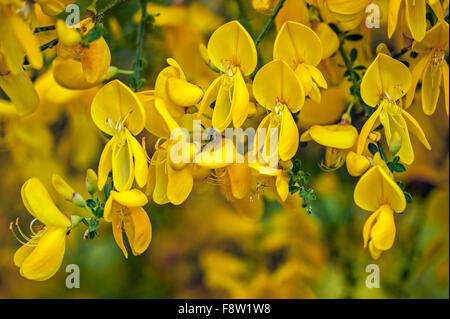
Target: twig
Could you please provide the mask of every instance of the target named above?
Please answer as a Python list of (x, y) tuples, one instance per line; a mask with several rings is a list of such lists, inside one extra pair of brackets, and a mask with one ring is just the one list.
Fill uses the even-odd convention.
[(280, 0), (278, 3), (278, 4), (267, 22), (266, 23), (263, 29), (255, 41), (255, 45), (257, 45), (262, 39), (268, 31), (272, 25), (276, 17), (283, 6), (285, 2), (285, 0)]
[(145, 25), (147, 21), (148, 14), (146, 8), (147, 0), (139, 0), (140, 5), (142, 14), (140, 22), (138, 26), (136, 44), (137, 45), (134, 66), (134, 78), (135, 78), (133, 91), (137, 91), (139, 84), (140, 78), (140, 74), (142, 67), (142, 52), (143, 44), (145, 36)]

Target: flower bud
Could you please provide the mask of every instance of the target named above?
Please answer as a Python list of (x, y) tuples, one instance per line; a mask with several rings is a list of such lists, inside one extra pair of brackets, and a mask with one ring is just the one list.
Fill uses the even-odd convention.
[(89, 194), (93, 195), (98, 189), (97, 184), (98, 186), (98, 182), (97, 175), (94, 170), (90, 169), (88, 169), (86, 175), (86, 188)]
[(78, 206), (81, 207), (85, 207), (86, 203), (84, 199), (79, 193), (75, 192), (73, 188), (68, 184), (66, 182), (62, 177), (56, 174), (53, 174), (52, 178), (52, 182), (53, 186), (57, 192), (67, 200), (72, 202)]
[(56, 29), (59, 41), (65, 46), (70, 47), (72, 47), (76, 45), (81, 41), (81, 37), (79, 33), (76, 29), (67, 27), (67, 26), (63, 20), (58, 20), (56, 23)]
[(274, 1), (272, 0), (252, 0), (252, 5), (255, 10), (261, 13), (269, 13), (274, 7)]
[(392, 156), (395, 156), (399, 151), (402, 145), (402, 138), (400, 134), (396, 131), (393, 134), (389, 143), (389, 150)]
[(378, 142), (380, 141), (382, 136), (380, 132), (376, 131), (371, 131), (373, 132), (370, 132), (368, 137), (369, 139), (370, 140), (374, 142)]
[(347, 156), (346, 161), (346, 166), (348, 171), (351, 176), (360, 176), (369, 168), (371, 164), (369, 160), (369, 159), (362, 155), (356, 153), (352, 151), (350, 151)]

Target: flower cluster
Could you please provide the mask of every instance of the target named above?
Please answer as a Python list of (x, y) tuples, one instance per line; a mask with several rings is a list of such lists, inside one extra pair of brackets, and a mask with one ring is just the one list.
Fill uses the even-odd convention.
[[(255, 40), (247, 20), (222, 21), (205, 8), (192, 5), (164, 7), (140, 0), (141, 9), (133, 18), (137, 23), (137, 51), (133, 70), (123, 70), (110, 64), (117, 59), (107, 43), (103, 20), (107, 11), (96, 12), (95, 5), (87, 8), (78, 24), (71, 26), (54, 17), (75, 1), (38, 1), (0, 0), (0, 87), (7, 99), (0, 100), (0, 121), (7, 123), (10, 136), (24, 135), (20, 122), (32, 126), (32, 119), (44, 119), (45, 105), (61, 105), (82, 100), (83, 125), (94, 125), (106, 140), (95, 171), (86, 166), (86, 189), (89, 195), (87, 200), (61, 177), (53, 173), (52, 182), (57, 194), (87, 212), (89, 217), (64, 214), (56, 207), (40, 178), (30, 177), (23, 185), (21, 193), (24, 206), (35, 219), (30, 226), (31, 236), (25, 235), (17, 221), (9, 226), (23, 245), (13, 257), (22, 276), (34, 280), (45, 280), (57, 273), (64, 255), (66, 238), (74, 228), (85, 225), (84, 239), (95, 239), (101, 221), (111, 223), (114, 239), (126, 258), (130, 249), (133, 255), (143, 254), (153, 239), (147, 203), (181, 205), (203, 185), (219, 188), (222, 195), (245, 219), (257, 221), (264, 215), (264, 200), (276, 200), (285, 208), (302, 207), (312, 214), (316, 193), (309, 186), (310, 175), (299, 161), (308, 152), (305, 145), (313, 142), (323, 147), (324, 158), (316, 160), (323, 171), (330, 172), (346, 166), (349, 175), (359, 178), (354, 187), (354, 202), (360, 208), (371, 213), (362, 230), (363, 243), (374, 259), (393, 246), (396, 234), (395, 213), (403, 213), (411, 197), (397, 177), (415, 162), (412, 134), (430, 151), (431, 146), (421, 126), (407, 108), (419, 101), (426, 116), (435, 113), (442, 88), (448, 117), (449, 101), (449, 27), (444, 16), (449, 1), (388, 1), (387, 37), (405, 44), (405, 49), (397, 55), (383, 42), (372, 53), (369, 30), (365, 25), (369, 1), (313, 0), (250, 1), (255, 10), (271, 16)], [(140, 78), (145, 66), (145, 39), (151, 29), (176, 27), (193, 18), (198, 29), (195, 34), (212, 33), (206, 43), (195, 47), (193, 65), (188, 64), (183, 56), (174, 52), (153, 82)], [(50, 21), (54, 25), (46, 30), (54, 33), (55, 39), (40, 46), (42, 21)], [(228, 259), (211, 253), (203, 257), (203, 263), (210, 273), (217, 258)], [(117, 39), (123, 35), (119, 25), (111, 23), (110, 31)], [(259, 49), (262, 38), (271, 51), (263, 58)], [(277, 31), (274, 40), (267, 37), (273, 23)], [(336, 90), (341, 93), (346, 108), (339, 107)], [(44, 49), (54, 48), (54, 56), (45, 56)], [(238, 288), (229, 288), (232, 296), (239, 296)], [(402, 56), (411, 54), (411, 62), (405, 62)], [(123, 79), (122, 75), (130, 75), (128, 84)], [(89, 131), (82, 126), (77, 132)]]

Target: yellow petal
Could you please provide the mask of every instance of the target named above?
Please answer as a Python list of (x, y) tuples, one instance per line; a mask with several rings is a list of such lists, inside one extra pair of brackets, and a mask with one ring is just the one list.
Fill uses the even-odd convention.
[(310, 93), (312, 89), (314, 83), (311, 75), (308, 70), (306, 66), (306, 64), (301, 63), (300, 65), (299, 63), (295, 70), (295, 74), (297, 75), (300, 80), (303, 87), (304, 87), (305, 95), (310, 95)]
[(151, 165), (155, 165), (155, 187), (153, 193), (153, 199), (156, 204), (162, 205), (169, 202), (167, 196), (168, 174), (165, 162), (167, 158), (166, 152), (162, 151), (156, 151), (152, 159)]
[(274, 59), (280, 59), (284, 61), (294, 70), (298, 64), (305, 63), (316, 67), (321, 61), (323, 54), (323, 50), (321, 40), (313, 30), (302, 24), (288, 20), (282, 27), (278, 34), (274, 44), (274, 49), (273, 53)]
[(339, 44), (339, 39), (335, 32), (331, 29), (328, 24), (324, 23), (319, 23), (314, 29), (315, 33), (316, 32), (320, 39), (323, 46), (323, 55), (322, 59), (326, 59), (332, 56), (338, 50), (340, 43)]
[(31, 280), (42, 281), (46, 280), (53, 276), (57, 272), (61, 265), (64, 256), (65, 248), (66, 233), (67, 229), (65, 228), (55, 227), (49, 226), (36, 247), (24, 260), (20, 269), (20, 274), (24, 277)]
[(410, 89), (407, 94), (405, 101), (405, 106), (406, 108), (410, 106), (415, 96), (416, 90), (419, 80), (423, 78), (424, 71), (427, 66), (432, 58), (433, 52), (431, 51), (425, 56), (419, 59), (415, 65), (413, 67), (411, 72), (412, 76), (412, 84)]
[(380, 114), (383, 109), (383, 105), (380, 105), (370, 117), (366, 122), (360, 132), (357, 143), (357, 152), (358, 154), (362, 154), (366, 145), (366, 142), (368, 137), (370, 133), (374, 128)]
[(393, 211), (388, 205), (383, 205), (379, 214), (376, 221), (371, 230), (371, 239), (373, 244), (376, 249), (381, 250), (387, 250), (391, 248), (394, 242), (396, 232)]
[(276, 105), (280, 103), (287, 105), (290, 110), (294, 113), (298, 112), (303, 107), (305, 100), (305, 94), (303, 88), (294, 72), (289, 67), (286, 63), (280, 60), (275, 60), (264, 65), (255, 76), (253, 83), (253, 93), (259, 104), (272, 111), (274, 110)]
[(17, 74), (18, 75), (11, 74), (4, 76), (0, 76), (0, 87), (10, 99), (12, 103), (16, 106), (18, 116), (24, 116), (32, 113), (38, 106), (40, 101), (38, 94), (35, 89), (32, 83), (24, 71)]
[(143, 149), (141, 145), (128, 131), (127, 139), (129, 144), (130, 144), (133, 155), (134, 160), (135, 174), (135, 178), (136, 182), (139, 187), (144, 187), (147, 182), (148, 174), (148, 168), (147, 155)]
[(432, 115), (435, 111), (440, 93), (442, 77), (442, 70), (439, 66), (429, 63), (425, 69), (422, 80), (422, 104), (423, 110), (426, 115)]
[(188, 107), (196, 104), (200, 102), (200, 101), (203, 96), (203, 90), (199, 87), (186, 81), (173, 77), (167, 78), (168, 94), (171, 100), (176, 104), (183, 107)]
[(214, 110), (210, 107), (214, 101), (216, 101), (223, 79), (228, 75), (224, 74), (215, 79), (210, 85), (206, 91), (199, 107), (198, 115), (205, 127), (211, 127), (209, 118), (211, 118)]
[(362, 80), (361, 87), (361, 95), (365, 103), (371, 106), (376, 106), (381, 99), (388, 99), (392, 101), (396, 101), (405, 95), (411, 86), (412, 78), (409, 69), (401, 62), (396, 60), (389, 56), (382, 53), (379, 54), (369, 67)]
[(111, 56), (109, 48), (105, 40), (101, 37), (94, 41), (89, 43), (89, 48), (84, 48), (81, 57), (81, 62), (82, 66), (86, 79), (88, 83), (97, 83), (109, 69), (111, 61)]
[(103, 77), (94, 83), (87, 82), (82, 66), (81, 62), (71, 59), (65, 59), (58, 57), (53, 61), (52, 70), (55, 81), (60, 85), (65, 88), (75, 90), (79, 90), (88, 89), (96, 86), (103, 81)]
[(388, 17), (388, 34), (389, 38), (391, 38), (395, 31), (397, 27), (400, 8), (403, 0), (390, 0), (389, 2)]
[(370, 215), (370, 216), (366, 221), (363, 228), (363, 236), (364, 248), (366, 248), (368, 243), (369, 242), (372, 229), (373, 226), (376, 220), (380, 213), (382, 208), (379, 208), (379, 209)]
[(450, 97), (449, 88), (450, 84), (449, 77), (449, 66), (447, 62), (445, 61), (444, 60), (442, 67), (442, 71), (443, 79), (442, 83), (445, 96), (445, 104), (447, 116), (449, 116), (449, 95)]
[(125, 247), (123, 240), (123, 228), (122, 219), (120, 215), (119, 214), (115, 214), (112, 218), (112, 223), (113, 235), (116, 242), (119, 247), (122, 251), (126, 259), (127, 257), (128, 259), (128, 253)]
[(112, 200), (123, 206), (128, 207), (140, 207), (144, 206), (148, 203), (148, 199), (146, 195), (141, 191), (137, 189), (132, 189), (132, 190), (121, 192), (111, 191), (110, 196)]
[[(177, 62), (173, 59), (168, 58), (167, 61), (169, 66), (165, 68), (159, 73), (155, 83), (155, 96), (163, 99), (171, 115), (177, 118), (182, 116), (184, 113), (184, 107), (181, 105), (177, 105), (175, 100), (173, 102), (169, 94), (169, 89), (172, 90), (174, 89), (168, 85), (168, 80), (172, 78), (181, 80), (182, 81), (186, 81), (186, 79), (183, 71)], [(176, 96), (176, 92), (173, 92), (175, 99), (182, 99), (182, 96)]]
[(23, 184), (21, 191), (22, 199), (25, 206), (30, 213), (42, 223), (48, 226), (54, 226), (66, 229), (72, 224), (67, 217), (61, 213), (61, 212), (55, 205), (46, 189), (40, 180), (36, 178), (31, 178)]
[(347, 156), (346, 159), (346, 164), (347, 170), (351, 176), (361, 176), (370, 166), (371, 165), (369, 159), (362, 155), (356, 153), (352, 151), (350, 151)]
[(241, 199), (247, 196), (251, 190), (251, 183), (252, 179), (250, 167), (245, 163), (235, 163), (227, 167), (227, 170), (230, 181), (232, 194), (237, 199)]
[(39, 4), (40, 5), (43, 12), (47, 15), (53, 16), (58, 14), (65, 10), (68, 4), (74, 3), (76, 1), (72, 0), (36, 0)]
[(425, 134), (419, 124), (410, 114), (403, 110), (402, 111), (402, 115), (404, 119), (405, 120), (409, 131), (417, 137), (425, 147), (429, 150), (431, 150), (431, 146), (428, 141), (425, 135)]
[(316, 125), (312, 126), (309, 130), (309, 134), (314, 141), (321, 145), (341, 149), (348, 149), (352, 147), (355, 143), (358, 137), (358, 133), (355, 127), (351, 125), (341, 125), (337, 124), (335, 125), (322, 126)]
[(114, 136), (105, 146), (103, 150), (99, 161), (98, 170), (98, 188), (101, 192), (102, 191), (104, 186), (105, 186), (110, 170), (111, 172), (112, 166), (112, 146), (115, 142)]
[(236, 159), (236, 150), (233, 141), (226, 139), (222, 139), (221, 141), (213, 142), (205, 147), (203, 148), (202, 152), (195, 157), (194, 162), (198, 165), (206, 168), (213, 169), (222, 168), (228, 166), (233, 163), (237, 162)]
[(255, 68), (257, 63), (257, 52), (253, 41), (251, 37), (242, 25), (237, 21), (231, 21), (218, 28), (211, 36), (208, 43), (208, 54), (213, 64), (219, 69), (226, 71), (227, 67), (239, 67), (245, 77), (251, 74)]
[(131, 189), (134, 179), (134, 167), (133, 156), (130, 144), (127, 142), (119, 146), (117, 142), (112, 145), (112, 174), (113, 182), (115, 189), (121, 192)]
[(167, 193), (167, 197), (171, 203), (175, 205), (179, 205), (183, 203), (187, 198), (191, 192), (193, 185), (193, 178), (191, 169), (190, 165), (180, 170), (175, 170), (169, 165), (167, 165), (168, 174)]
[[(231, 123), (232, 119), (232, 92), (231, 94), (232, 87), (227, 83), (223, 83), (220, 87), (217, 96), (216, 102), (214, 108), (212, 119), (212, 124), (214, 128), (221, 132)], [(222, 78), (224, 82), (227, 81), (233, 81), (233, 79), (226, 76)]]
[(309, 72), (309, 73), (314, 81), (318, 84), (317, 85), (325, 89), (328, 87), (325, 79), (320, 70), (315, 67), (311, 65), (307, 65), (307, 63), (305, 66)]
[(39, 43), (31, 29), (19, 16), (15, 15), (9, 15), (10, 30), (21, 44), (25, 51), (27, 55), (28, 60), (32, 66), (36, 69), (42, 68), (43, 64), (43, 58), (40, 49)]
[(0, 20), (0, 34), (2, 34), (0, 41), (0, 46), (2, 49), (2, 53), (8, 70), (13, 74), (17, 74), (23, 71), (23, 67), (22, 69), (24, 59), (25, 51), (15, 34), (11, 30), (11, 26), (10, 22), (11, 18), (13, 19), (17, 19), (13, 13), (10, 13), (8, 9), (2, 7), (0, 10), (1, 19)]
[(122, 122), (125, 120), (124, 125), (133, 135), (139, 134), (144, 128), (146, 121), (145, 111), (140, 101), (132, 90), (118, 80), (114, 80), (102, 87), (97, 93), (92, 102), (91, 111), (92, 119), (99, 129), (110, 135), (114, 135), (114, 130), (110, 124), (110, 120), (115, 126), (119, 121)]
[(424, 38), (426, 31), (427, 26), (426, 13), (426, 0), (405, 0), (406, 4), (406, 20), (410, 31), (413, 37), (416, 41), (420, 41)]
[(376, 248), (374, 246), (372, 241), (370, 241), (368, 246), (369, 248), (370, 254), (372, 258), (376, 260), (379, 259), (383, 251)]
[(355, 188), (354, 195), (354, 201), (359, 207), (365, 210), (374, 212), (380, 207), (385, 204), (389, 205), (397, 212), (403, 212), (406, 206), (406, 201), (403, 192), (400, 188), (379, 165), (375, 165), (366, 172), (359, 180)]
[[(127, 231), (127, 235), (133, 254), (136, 256), (142, 254), (148, 247), (151, 241), (152, 235), (152, 229), (150, 220), (146, 212), (143, 208), (139, 207), (137, 208), (133, 208), (129, 210), (131, 222), (133, 226), (133, 236), (130, 236)], [(124, 228), (127, 230), (127, 227)]]
[(290, 111), (285, 107), (282, 112), (282, 116), (281, 123), (279, 141), (278, 145), (280, 158), (284, 161), (290, 160), (296, 153), (298, 148), (299, 140), (299, 135), (298, 128), (294, 120)]
[(247, 118), (249, 110), (249, 93), (247, 87), (240, 71), (239, 68), (234, 76), (234, 84), (232, 100), (231, 105), (232, 114), (232, 119), (234, 127), (241, 127)]
[(289, 180), (285, 177), (281, 175), (279, 175), (276, 177), (276, 181), (275, 185), (277, 193), (283, 203), (287, 198), (290, 193), (289, 192), (289, 186), (288, 182)]
[(69, 28), (63, 20), (59, 19), (56, 23), (56, 29), (59, 41), (65, 46), (70, 47), (72, 47), (76, 45), (81, 41), (81, 37), (79, 32), (77, 32), (75, 28)]

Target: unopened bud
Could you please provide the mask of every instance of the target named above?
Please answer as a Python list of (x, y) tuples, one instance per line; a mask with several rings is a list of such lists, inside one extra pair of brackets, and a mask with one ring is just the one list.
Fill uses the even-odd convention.
[(98, 189), (97, 184), (98, 186), (98, 182), (97, 175), (94, 170), (90, 169), (88, 169), (86, 175), (86, 188), (89, 194), (93, 195)]
[(389, 150), (392, 156), (395, 156), (399, 151), (402, 145), (402, 138), (400, 134), (396, 131), (393, 134), (389, 143)]
[(52, 182), (53, 186), (57, 192), (67, 200), (72, 202), (78, 206), (83, 207), (85, 207), (86, 203), (82, 196), (76, 192), (74, 190), (62, 177), (56, 174), (53, 174), (52, 178)]
[(347, 169), (350, 175), (353, 176), (360, 176), (370, 167), (371, 163), (368, 158), (362, 155), (356, 153), (352, 151), (350, 151), (347, 156), (346, 159), (346, 163)]
[(72, 47), (76, 45), (81, 41), (81, 37), (79, 33), (76, 29), (72, 28), (69, 28), (63, 20), (58, 20), (56, 23), (56, 29), (59, 41), (65, 46), (70, 47)]
[(371, 131), (373, 132), (370, 132), (368, 137), (369, 139), (370, 140), (377, 143), (378, 142), (380, 141), (382, 136), (380, 132), (376, 131)]

